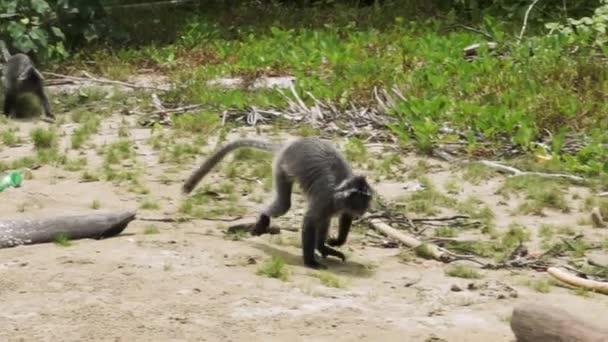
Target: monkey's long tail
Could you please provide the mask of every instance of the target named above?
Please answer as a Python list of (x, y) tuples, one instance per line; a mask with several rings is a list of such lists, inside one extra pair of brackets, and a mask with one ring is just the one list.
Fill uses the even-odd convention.
[(194, 171), (184, 183), (182, 187), (182, 192), (185, 194), (189, 194), (211, 169), (218, 163), (230, 152), (238, 148), (246, 147), (250, 147), (273, 152), (281, 146), (279, 144), (268, 141), (256, 139), (239, 139), (224, 145), (216, 151), (199, 166), (199, 168)]

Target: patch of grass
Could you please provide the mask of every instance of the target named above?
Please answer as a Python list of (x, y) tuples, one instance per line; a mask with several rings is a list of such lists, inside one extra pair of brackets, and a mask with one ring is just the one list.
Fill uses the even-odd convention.
[(250, 235), (245, 231), (239, 230), (237, 231), (229, 233), (227, 233), (223, 236), (228, 240), (235, 241), (239, 241), (247, 238)]
[(346, 287), (342, 279), (328, 272), (320, 271), (316, 271), (318, 272), (314, 272), (310, 273), (311, 276), (316, 278), (320, 280), (321, 284), (328, 287), (338, 288), (342, 288)]
[(481, 273), (480, 273), (475, 269), (468, 266), (462, 265), (455, 265), (449, 267), (445, 272), (447, 276), (453, 277), (457, 277), (467, 279), (479, 279), (483, 277)]
[(95, 174), (90, 171), (84, 171), (81, 175), (80, 180), (83, 182), (94, 182), (99, 181), (99, 175)]
[(586, 298), (590, 298), (594, 292), (584, 288), (573, 288), (575, 289), (571, 289), (569, 292), (577, 296), (583, 297)]
[(511, 223), (508, 227), (507, 231), (503, 235), (501, 239), (501, 243), (503, 247), (507, 249), (511, 249), (515, 247), (520, 244), (522, 244), (530, 240), (530, 233), (528, 229), (524, 226), (520, 224), (516, 223)]
[(468, 196), (465, 200), (460, 202), (455, 206), (458, 211), (463, 214), (469, 215), (472, 219), (476, 219), (487, 225), (492, 225), (495, 217), (494, 213), (482, 200), (475, 196)]
[(521, 204), (518, 210), (525, 214), (529, 214), (544, 215), (542, 210), (546, 208), (556, 209), (565, 212), (569, 212), (570, 208), (565, 197), (565, 193), (562, 182), (555, 180), (534, 176), (520, 176), (507, 178), (504, 185), (498, 192), (508, 199), (510, 193), (524, 192), (527, 201)]
[(166, 145), (161, 151), (159, 158), (159, 163), (166, 163), (168, 162), (181, 165), (182, 164), (190, 163), (198, 156), (200, 152), (200, 148), (194, 144), (182, 143), (176, 143), (174, 144)]
[(67, 171), (73, 172), (82, 170), (87, 164), (88, 163), (87, 158), (83, 157), (82, 158), (70, 159), (69, 158), (65, 164), (64, 169)]
[(150, 235), (157, 234), (160, 232), (158, 228), (154, 225), (147, 225), (144, 229), (143, 234), (146, 235)]
[(161, 207), (160, 206), (155, 200), (151, 199), (148, 198), (143, 200), (140, 205), (140, 209), (149, 210), (157, 210)]
[(444, 187), (448, 194), (456, 195), (462, 191), (462, 187), (455, 178), (451, 178), (444, 183)]
[(94, 200), (91, 204), (91, 209), (94, 209), (95, 210), (100, 208), (101, 206), (101, 202), (98, 200)]
[(459, 233), (458, 230), (451, 227), (438, 227), (440, 228), (435, 229), (434, 234), (435, 236), (440, 237), (449, 237), (447, 238), (457, 237)]
[(477, 162), (469, 163), (465, 166), (463, 171), (462, 178), (466, 181), (470, 183), (475, 185), (479, 185), (483, 181), (490, 179), (495, 173), (495, 171), (482, 164)]
[(18, 131), (17, 129), (13, 128), (7, 128), (0, 133), (0, 137), (3, 144), (10, 147), (10, 146), (14, 146), (19, 144), (22, 142), (16, 132)]
[(413, 249), (416, 256), (426, 259), (434, 259), (433, 254), (428, 244), (424, 243), (420, 244), (420, 245)]
[(423, 214), (430, 216), (438, 214), (437, 207), (453, 208), (458, 203), (455, 199), (437, 192), (432, 185), (429, 180), (424, 178), (420, 180), (424, 187), (422, 191), (417, 191), (405, 197), (402, 201), (405, 205), (405, 209), (407, 212), (411, 212)]
[(36, 149), (49, 149), (56, 148), (58, 143), (58, 138), (57, 134), (54, 130), (50, 129), (40, 128), (41, 127), (33, 129), (30, 133), (30, 136)]
[(220, 117), (216, 113), (208, 112), (201, 112), (197, 113), (186, 113), (179, 115), (172, 115), (172, 122), (176, 131), (190, 134), (193, 133), (201, 134), (201, 136), (207, 136), (214, 132), (220, 125), (221, 121)]
[(416, 261), (416, 255), (417, 255), (413, 250), (409, 249), (407, 250), (402, 250), (398, 255), (399, 261), (406, 264), (411, 263)]
[[(181, 203), (178, 212), (197, 218), (212, 218), (225, 215), (230, 216), (238, 216), (246, 214), (246, 208), (239, 205), (239, 196), (235, 193), (234, 184), (230, 183), (222, 183), (212, 187), (208, 185), (199, 188), (189, 197)], [(216, 200), (208, 194), (215, 192), (228, 195), (221, 200)]]
[(348, 161), (361, 163), (365, 162), (368, 156), (368, 152), (366, 147), (364, 143), (359, 139), (354, 137), (349, 139), (345, 145), (344, 150), (344, 155)]
[[(86, 111), (87, 112), (79, 112), (75, 120), (81, 124), (74, 131), (71, 138), (71, 145), (73, 149), (80, 149), (83, 145), (89, 138), (93, 134), (97, 133), (99, 127), (101, 122), (101, 118), (94, 113)], [(74, 120), (74, 113), (73, 118)]]
[(537, 292), (542, 293), (549, 293), (551, 290), (551, 284), (548, 280), (544, 279), (532, 280), (528, 279), (523, 282), (523, 286), (524, 285), (532, 289)]
[(422, 178), (426, 178), (431, 169), (431, 165), (425, 160), (418, 160), (415, 166), (409, 172), (409, 177), (416, 179)]
[(55, 234), (53, 241), (56, 245), (63, 247), (68, 247), (72, 245), (72, 243), (67, 233), (60, 233), (56, 235)]
[(590, 212), (594, 207), (598, 207), (601, 214), (603, 218), (608, 218), (608, 198), (602, 197), (592, 196), (588, 196), (587, 198), (586, 196), (583, 206), (583, 210), (586, 212)]
[(260, 265), (256, 273), (256, 274), (265, 276), (267, 277), (279, 279), (285, 281), (289, 279), (289, 274), (284, 261), (281, 257), (273, 256), (271, 258), (266, 260), (263, 264)]
[(297, 128), (296, 134), (299, 136), (304, 137), (319, 136), (321, 132), (318, 128), (307, 125), (303, 125)]

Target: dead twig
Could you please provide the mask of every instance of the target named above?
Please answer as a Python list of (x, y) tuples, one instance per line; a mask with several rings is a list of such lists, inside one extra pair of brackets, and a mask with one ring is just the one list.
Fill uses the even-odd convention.
[(135, 89), (149, 89), (159, 91), (166, 91), (163, 89), (157, 88), (157, 87), (141, 85), (137, 85), (125, 82), (113, 80), (109, 80), (96, 78), (92, 77), (89, 73), (83, 73), (88, 77), (81, 77), (65, 75), (60, 74), (51, 72), (44, 72), (44, 74), (55, 77), (69, 80), (80, 81), (89, 81), (97, 83), (119, 85)]
[(470, 217), (471, 216), (463, 215), (456, 215), (452, 216), (443, 217), (431, 218), (415, 218), (410, 220), (413, 222), (423, 222), (442, 221), (448, 221), (462, 219), (469, 219)]
[(532, 175), (541, 177), (554, 178), (563, 178), (571, 180), (577, 182), (583, 182), (584, 178), (577, 176), (565, 174), (558, 174), (537, 172), (527, 171), (522, 171), (513, 167), (504, 165), (496, 162), (485, 160), (480, 161), (483, 165), (503, 171), (510, 173), (512, 173), (512, 176), (519, 176)]
[(525, 13), (523, 22), (521, 30), (517, 40), (518, 44), (523, 38), (523, 36), (527, 27), (528, 19), (530, 13), (533, 8), (539, 1), (540, 0), (534, 0), (528, 8)]

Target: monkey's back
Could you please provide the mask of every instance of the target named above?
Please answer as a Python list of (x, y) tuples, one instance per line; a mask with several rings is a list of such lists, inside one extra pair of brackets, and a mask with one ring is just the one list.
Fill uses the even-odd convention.
[(35, 91), (43, 85), (43, 77), (35, 68), (31, 59), (26, 54), (19, 53), (10, 57), (5, 66), (4, 84), (9, 92), (26, 92)]
[(333, 147), (331, 143), (314, 137), (298, 138), (286, 146), (281, 152), (277, 161), (277, 166), (282, 168), (288, 176), (297, 181), (304, 192), (309, 195), (314, 194), (329, 193), (333, 192), (333, 188), (338, 185), (341, 181), (352, 175), (352, 171), (349, 165), (338, 150)]

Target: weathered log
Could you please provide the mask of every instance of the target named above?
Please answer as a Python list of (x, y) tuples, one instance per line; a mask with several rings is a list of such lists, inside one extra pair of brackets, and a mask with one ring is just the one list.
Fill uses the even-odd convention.
[(547, 270), (548, 273), (555, 278), (567, 284), (585, 289), (592, 291), (601, 293), (608, 294), (608, 282), (604, 282), (588, 279), (582, 278), (562, 270), (555, 267), (549, 267)]
[(511, 328), (518, 342), (595, 342), (606, 341), (608, 338), (608, 330), (596, 323), (592, 323), (584, 320), (570, 313), (559, 307), (540, 302), (524, 302), (516, 306), (513, 311), (511, 319)]
[(5, 248), (23, 245), (51, 242), (60, 234), (65, 234), (67, 238), (72, 240), (88, 238), (98, 239), (109, 237), (120, 234), (126, 227), (128, 223), (135, 219), (135, 212), (126, 211), (117, 213), (107, 212), (97, 212), (89, 214), (77, 215), (69, 215), (46, 218), (15, 220), (6, 220), (0, 221), (0, 248)]

